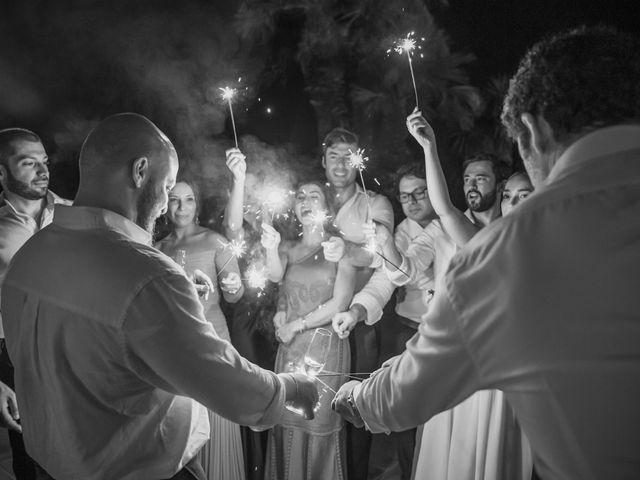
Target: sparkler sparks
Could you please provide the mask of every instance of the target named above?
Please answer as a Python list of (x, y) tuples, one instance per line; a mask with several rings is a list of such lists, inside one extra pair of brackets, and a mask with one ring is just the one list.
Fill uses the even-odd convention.
[[(406, 53), (410, 70), (417, 108), (419, 107), (418, 96), (415, 78), (414, 70), (413, 70), (411, 54), (416, 49), (421, 49), (421, 47), (415, 38), (414, 39), (415, 32), (410, 32), (405, 37), (398, 40), (393, 47), (387, 50), (388, 55), (392, 50), (401, 55)], [(424, 37), (420, 39), (424, 42)]]
[(237, 90), (233, 88), (229, 87), (219, 87), (222, 92), (221, 96), (223, 100), (228, 102), (234, 136), (235, 144), (236, 148), (238, 148), (238, 142), (236, 129), (234, 116), (233, 114), (232, 101), (236, 94)]
[(263, 197), (263, 203), (266, 208), (271, 214), (271, 221), (273, 222), (274, 215), (278, 214), (283, 210), (284, 210), (287, 204), (288, 194), (283, 188), (274, 187), (265, 191)]
[(259, 267), (255, 265), (251, 265), (246, 272), (246, 279), (247, 284), (250, 288), (262, 290), (265, 288), (267, 280), (266, 273), (264, 267)]
[(351, 167), (357, 169), (361, 172), (366, 168), (365, 163), (370, 159), (364, 156), (364, 149), (360, 148), (354, 152), (349, 150), (350, 155), (349, 156), (349, 163)]
[(241, 258), (245, 254), (247, 249), (246, 242), (242, 240), (243, 241), (232, 240), (224, 247), (228, 248), (231, 253), (236, 259)]
[(229, 87), (219, 87), (222, 92), (222, 99), (225, 101), (229, 101), (233, 99), (237, 93), (237, 90), (233, 88)]
[(369, 198), (363, 176), (362, 171), (366, 168), (365, 163), (370, 159), (364, 156), (364, 149), (358, 148), (355, 153), (349, 149), (349, 163), (351, 167), (358, 170), (361, 181), (362, 187), (366, 198), (367, 206), (368, 218), (372, 217), (371, 216), (371, 210), (370, 205)]
[(226, 267), (233, 258), (238, 259), (242, 257), (246, 253), (247, 247), (245, 241), (232, 240), (224, 245), (224, 248), (230, 251), (231, 255), (226, 261), (220, 269), (217, 275), (218, 277), (224, 272)]
[(321, 232), (323, 238), (325, 234), (324, 225), (330, 218), (330, 216), (327, 211), (323, 210), (319, 210), (319, 211), (310, 215), (311, 219), (314, 225), (314, 229), (319, 228)]

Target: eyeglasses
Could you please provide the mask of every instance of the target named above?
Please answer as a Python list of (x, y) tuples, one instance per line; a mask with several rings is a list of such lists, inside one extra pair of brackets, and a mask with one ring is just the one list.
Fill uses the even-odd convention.
[(422, 187), (424, 188), (419, 188), (410, 193), (400, 193), (398, 196), (398, 200), (403, 204), (408, 203), (412, 198), (414, 202), (421, 200), (425, 198), (427, 194), (427, 187)]

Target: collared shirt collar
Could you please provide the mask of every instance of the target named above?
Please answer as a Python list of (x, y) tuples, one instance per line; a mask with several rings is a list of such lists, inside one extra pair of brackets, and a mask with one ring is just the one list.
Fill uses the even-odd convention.
[[(18, 216), (23, 215), (23, 213), (18, 211), (13, 205), (6, 197), (4, 191), (0, 193), (0, 207), (4, 206), (8, 206), (13, 213)], [(59, 197), (51, 191), (47, 189), (46, 199), (46, 203), (45, 208), (52, 207), (57, 201), (61, 197)]]
[(54, 207), (57, 203), (67, 203), (68, 201), (61, 198), (48, 189), (46, 197), (46, 203), (42, 211), (39, 224), (30, 216), (16, 209), (14, 205), (7, 199), (4, 192), (0, 193), (0, 216), (9, 216), (17, 219), (24, 224), (31, 225), (37, 230), (51, 223)]
[(640, 125), (636, 124), (630, 124), (626, 125), (618, 125), (599, 129), (580, 138), (568, 147), (566, 151), (562, 154), (552, 168), (548, 178), (547, 183), (558, 179), (565, 176), (585, 162), (595, 158), (635, 149), (640, 149)]
[(53, 223), (67, 229), (83, 230), (92, 229), (105, 229), (115, 231), (136, 242), (146, 245), (151, 245), (152, 237), (150, 233), (146, 231), (130, 220), (112, 211), (104, 209), (92, 207), (68, 206), (57, 205)]

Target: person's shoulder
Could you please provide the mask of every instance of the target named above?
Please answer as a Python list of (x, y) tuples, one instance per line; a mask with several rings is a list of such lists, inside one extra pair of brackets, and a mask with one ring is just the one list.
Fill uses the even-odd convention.
[(371, 202), (372, 202), (372, 206), (374, 205), (378, 206), (382, 206), (390, 208), (392, 207), (389, 199), (384, 194), (368, 190), (367, 193)]

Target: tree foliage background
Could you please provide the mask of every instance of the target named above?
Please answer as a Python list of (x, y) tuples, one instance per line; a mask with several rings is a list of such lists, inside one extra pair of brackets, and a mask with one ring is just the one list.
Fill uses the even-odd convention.
[[(481, 88), (471, 85), (467, 71), (476, 59), (469, 53), (453, 50), (447, 33), (437, 25), (429, 8), (447, 8), (446, 1), (394, 0), (246, 0), (240, 3), (233, 0), (69, 0), (61, 3), (42, 0), (4, 0), (0, 26), (0, 127), (23, 126), (41, 134), (52, 159), (52, 189), (72, 199), (77, 185), (77, 157), (82, 140), (100, 119), (117, 112), (134, 111), (150, 117), (177, 145), (182, 171), (197, 178), (206, 196), (213, 225), (226, 199), (229, 176), (224, 165), (224, 150), (233, 144), (227, 105), (219, 99), (219, 86), (238, 85), (242, 94), (233, 105), (243, 150), (249, 152), (249, 172), (262, 183), (286, 180), (287, 185), (319, 166), (320, 141), (333, 126), (344, 126), (358, 132), (370, 158), (367, 186), (378, 189), (373, 177), (390, 189), (392, 172), (401, 163), (421, 158), (405, 129), (405, 116), (415, 107), (407, 57), (385, 53), (394, 41), (412, 31), (425, 41), (414, 63), (421, 108), (436, 128), (445, 169), (451, 181), (456, 181), (461, 157), (476, 149), (495, 149), (508, 158), (511, 150), (498, 134), (497, 107), (506, 83), (501, 79)], [(270, 96), (277, 99), (276, 114), (265, 116), (262, 100)]]

